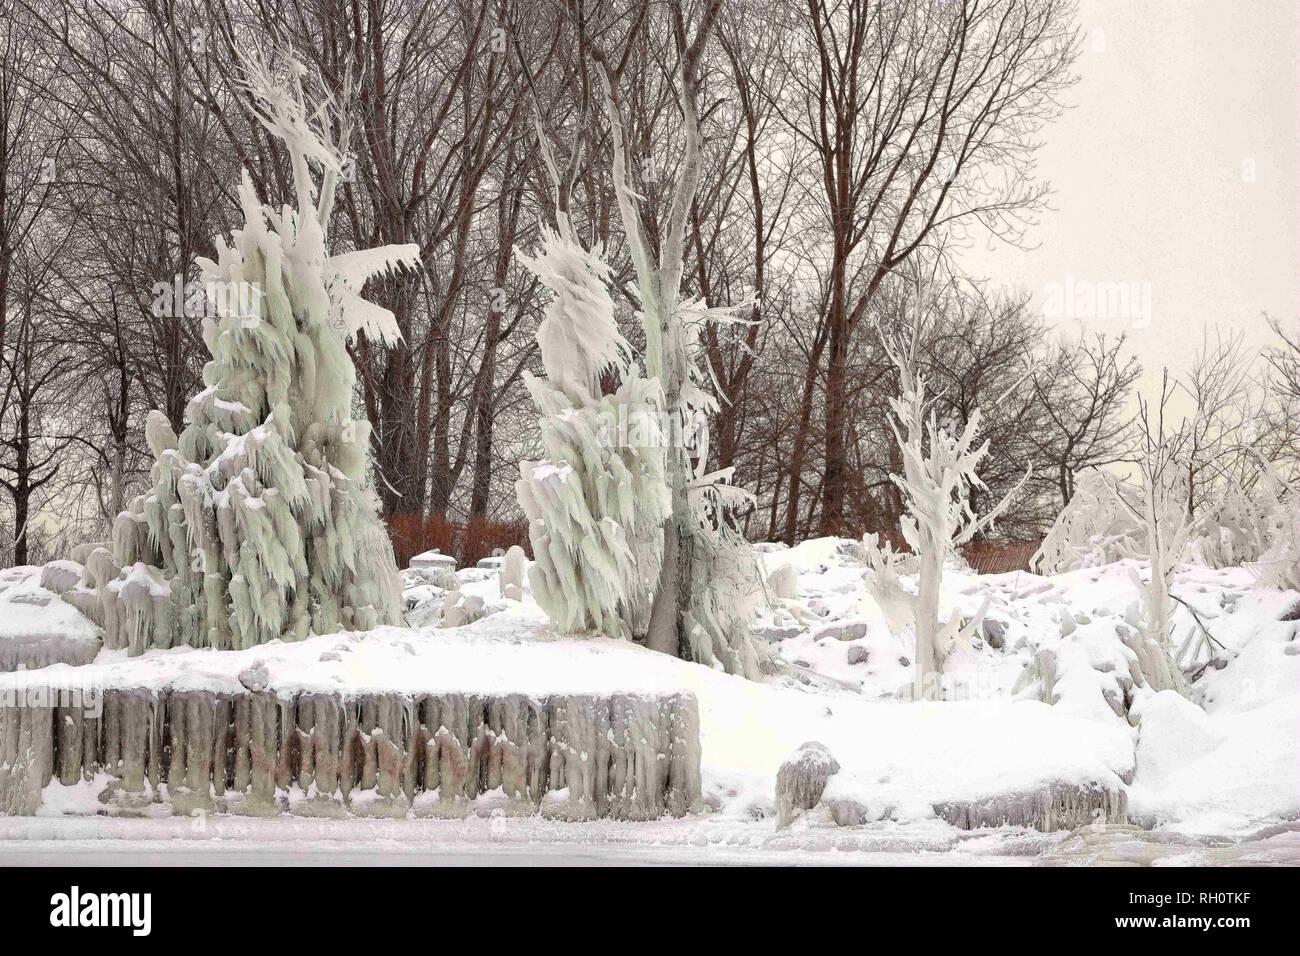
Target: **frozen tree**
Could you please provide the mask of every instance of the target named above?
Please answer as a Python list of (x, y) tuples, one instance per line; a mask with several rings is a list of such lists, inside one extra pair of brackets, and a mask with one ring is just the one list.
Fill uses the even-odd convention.
[(1300, 591), (1300, 544), (1298, 540), (1297, 515), (1300, 511), (1300, 495), (1296, 486), (1292, 485), (1271, 517), (1271, 526), (1269, 532), (1268, 547), (1256, 563), (1256, 575), (1261, 585)]
[[(1127, 557), (1146, 557), (1145, 524), (1133, 516), (1141, 505), (1139, 494), (1127, 485), (1110, 482), (1101, 470), (1093, 468), (1074, 476), (1073, 495), (1059, 514), (1031, 561), (1031, 565), (1042, 573), (1056, 573), (1103, 565)], [(1116, 495), (1127, 497), (1127, 506), (1121, 506), (1116, 500)]]
[[(913, 699), (935, 697), (946, 659), (957, 642), (968, 641), (983, 612), (962, 628), (960, 614), (954, 610), (945, 623), (938, 619), (941, 581), (945, 561), (974, 536), (990, 527), (1030, 475), (983, 515), (976, 515), (969, 505), (971, 488), (984, 488), (976, 470), (988, 451), (988, 441), (976, 446), (981, 412), (975, 407), (963, 427), (955, 423), (940, 424), (932, 402), (926, 400), (926, 382), (919, 368), (918, 348), (925, 320), (923, 288), (919, 282), (910, 339), (900, 340), (881, 333), (884, 346), (899, 375), (899, 395), (888, 400), (895, 419), (890, 422), (902, 458), (903, 474), (890, 476), (902, 493), (906, 513), (900, 518), (901, 532), (919, 561), (917, 592), (911, 602), (916, 644), (913, 679)], [(882, 557), (869, 555), (872, 565), (887, 566)]]
[(188, 645), (233, 648), (400, 621), (400, 583), (367, 477), (368, 423), (351, 418), (355, 372), (344, 343), (361, 329), (370, 340), (390, 341), (398, 334), (392, 314), (359, 297), (367, 278), (416, 261), (415, 246), (385, 247), (330, 256), (325, 233), (349, 139), (349, 105), (324, 96), (323, 106), (308, 110), (302, 67), (290, 59), (288, 80), (280, 80), (259, 56), (246, 61), (246, 84), (265, 130), (282, 141), (290, 157), (297, 206), (262, 207), (246, 173), (238, 190), (245, 222), (229, 246), (217, 239), (218, 261), (199, 260), (216, 313), (203, 320), (203, 337), (212, 357), (202, 373), (206, 387), (188, 403), (186, 426), (178, 437), (161, 411), (149, 414), (145, 434), (154, 459), (151, 487), (116, 518), (111, 553), (88, 560), (110, 646)]
[(612, 133), (614, 189), (635, 274), (645, 340), (645, 375), (659, 383), (669, 433), (665, 451), (665, 479), (671, 509), (661, 524), (661, 560), (646, 635), (647, 647), (753, 677), (760, 673), (766, 655), (752, 634), (752, 617), (763, 585), (754, 553), (733, 522), (736, 509), (748, 505), (748, 495), (730, 484), (732, 468), (706, 475), (708, 438), (707, 417), (718, 405), (703, 386), (698, 339), (701, 326), (728, 318), (728, 311), (681, 298), (681, 285), (690, 213), (699, 186), (703, 141), (699, 116), (700, 61), (719, 12), (722, 0), (706, 0), (694, 38), (689, 38), (681, 2), (669, 4), (679, 69), (678, 104), (682, 113), (685, 142), (666, 222), (657, 242), (647, 241), (637, 196), (630, 183), (628, 132), (620, 89), (621, 67), (600, 48), (594, 48)]
[[(664, 470), (665, 450), (659, 415), (663, 397), (658, 380), (643, 378), (630, 363), (629, 346), (617, 328), (608, 288), (609, 272), (597, 250), (584, 251), (564, 214), (559, 214), (559, 231), (543, 230), (541, 251), (534, 257), (518, 256), (554, 294), (537, 334), (546, 380), (526, 374), (526, 384), (541, 415), (539, 425), (545, 460), (522, 463), (516, 494), (527, 517), (535, 562), (528, 572), (533, 594), (560, 632), (597, 632), (617, 637), (643, 636), (648, 626), (652, 588), (658, 575), (662, 543), (660, 527), (670, 508)], [(612, 394), (602, 395), (601, 380), (608, 372), (617, 376), (621, 383)]]
[(1272, 515), (1279, 505), (1270, 481), (1257, 481), (1252, 489), (1247, 489), (1237, 482), (1228, 483), (1215, 510), (1198, 516), (1198, 532), (1189, 543), (1187, 556), (1215, 568), (1235, 567), (1258, 561), (1268, 548)]
[(1261, 470), (1255, 502), (1262, 502), (1260, 510), (1271, 504), (1264, 522), (1264, 550), (1250, 566), (1261, 585), (1300, 591), (1300, 527), (1296, 518), (1300, 511), (1300, 485), (1286, 480), (1271, 463), (1261, 455), (1259, 459)]
[(1142, 445), (1135, 463), (1140, 481), (1140, 495), (1138, 504), (1120, 490), (1117, 482), (1111, 482), (1113, 500), (1144, 526), (1150, 570), (1148, 582), (1143, 582), (1134, 571), (1134, 582), (1143, 596), (1145, 648), (1150, 651), (1153, 659), (1141, 661), (1143, 673), (1157, 690), (1173, 688), (1186, 695), (1185, 681), (1170, 657), (1172, 599), (1170, 589), (1174, 573), (1199, 522), (1192, 515), (1188, 492), (1189, 476), (1187, 452), (1192, 433), (1187, 424), (1173, 430), (1165, 421), (1166, 408), (1172, 393), (1167, 370), (1163, 376), (1158, 407), (1154, 408), (1139, 398), (1139, 418)]

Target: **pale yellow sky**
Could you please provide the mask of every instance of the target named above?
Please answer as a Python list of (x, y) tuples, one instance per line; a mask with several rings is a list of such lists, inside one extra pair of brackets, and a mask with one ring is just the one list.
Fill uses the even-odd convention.
[[(1070, 317), (1056, 320), (1062, 327), (1126, 333), (1152, 384), (1166, 363), (1174, 374), (1186, 369), (1207, 325), (1245, 332), (1252, 346), (1262, 346), (1270, 336), (1261, 314), (1266, 311), (1295, 328), (1300, 307), (1296, 277), (1300, 250), (1297, 234), (1300, 104), (1297, 94), (1300, 3), (1290, 0), (1081, 0), (1078, 11), (1084, 44), (1075, 68), (1081, 79), (1064, 97), (1073, 107), (1044, 131), (1038, 173), (1053, 185), (1052, 207), (1027, 236), (1035, 249), (985, 248), (982, 240), (963, 255), (963, 264), (997, 284), (1021, 286), (1042, 306), (1054, 283), (1065, 289), (1072, 278), (1076, 292)], [(1150, 323), (1135, 314), (1088, 315), (1088, 301), (1077, 297), (1082, 282), (1150, 284)]]

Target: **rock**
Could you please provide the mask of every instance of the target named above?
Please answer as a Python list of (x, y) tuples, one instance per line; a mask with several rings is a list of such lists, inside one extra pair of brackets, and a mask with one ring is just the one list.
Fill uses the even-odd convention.
[(1005, 642), (1005, 635), (1008, 623), (997, 619), (985, 617), (981, 623), (981, 633), (988, 645), (994, 649), (1003, 649)]
[(48, 607), (55, 596), (48, 592), (41, 590), (32, 590), (16, 594), (9, 598), (10, 603), (27, 605), (38, 607)]
[(111, 542), (88, 542), (73, 546), (70, 555), (72, 562), (84, 566), (91, 553), (98, 549), (111, 550)]
[(843, 827), (859, 826), (869, 822), (872, 818), (868, 807), (859, 801), (849, 798), (829, 800), (829, 807), (832, 818), (836, 825)]
[(11, 636), (0, 640), (0, 672), (37, 669), (60, 663), (76, 666), (92, 663), (103, 645), (97, 628), (95, 634), (86, 636), (39, 634)]
[(450, 591), (459, 589), (459, 582), (455, 571), (451, 570), (441, 570), (435, 574), (430, 583), (435, 587)]
[(264, 690), (269, 684), (269, 674), (265, 662), (260, 662), (240, 672), (238, 676), (239, 682), (250, 691), (256, 692)]
[(1058, 620), (1062, 636), (1067, 636), (1073, 633), (1076, 629), (1077, 625), (1076, 621), (1067, 608), (1061, 606), (1058, 616)]
[(410, 559), (409, 568), (413, 570), (418, 570), (428, 568), (438, 568), (452, 571), (456, 570), (456, 561), (452, 556), (442, 554), (436, 549), (421, 553)]
[(507, 599), (517, 601), (522, 600), (528, 562), (527, 554), (520, 546), (515, 545), (508, 550), (503, 558), (499, 573), (499, 582), (502, 596)]
[(81, 580), (83, 568), (81, 564), (71, 561), (60, 560), (47, 563), (41, 570), (40, 586), (45, 589), (61, 595), (76, 587)]
[(1300, 601), (1296, 601), (1287, 608), (1282, 614), (1279, 619), (1281, 621), (1295, 621), (1300, 620)]
[(483, 617), (484, 602), (482, 598), (476, 595), (464, 595), (458, 590), (453, 590), (448, 592), (444, 599), (439, 627), (446, 628), (460, 627), (478, 620)]
[(814, 740), (803, 744), (783, 762), (778, 771), (776, 782), (776, 806), (778, 818), (777, 828), (782, 829), (788, 826), (797, 815), (796, 811), (811, 809), (817, 805), (830, 778), (840, 770), (840, 766), (825, 745)]
[(802, 629), (797, 626), (759, 625), (754, 628), (755, 635), (770, 643), (776, 643), (796, 637), (802, 633)]
[(859, 640), (867, 636), (869, 624), (865, 621), (842, 621), (828, 624), (816, 631), (813, 636), (817, 640), (828, 637), (845, 642)]
[(853, 665), (866, 662), (869, 657), (869, 653), (868, 649), (860, 645), (851, 645), (847, 651), (846, 660), (849, 665)]
[(785, 600), (795, 600), (798, 595), (798, 573), (792, 565), (786, 564), (775, 569), (767, 576), (767, 585), (774, 598)]

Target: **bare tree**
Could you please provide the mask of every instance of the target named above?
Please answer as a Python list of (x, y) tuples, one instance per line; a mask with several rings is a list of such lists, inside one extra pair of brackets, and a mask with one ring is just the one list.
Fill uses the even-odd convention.
[(1030, 180), (1036, 130), (1055, 110), (1054, 94), (1068, 83), (1075, 42), (1071, 5), (1063, 0), (975, 0), (946, 4), (917, 0), (886, 4), (862, 0), (809, 0), (800, 24), (803, 52), (790, 74), (790, 93), (781, 103), (791, 133), (809, 142), (821, 167), (821, 189), (816, 198), (825, 221), (828, 268), (825, 421), (821, 531), (836, 534), (843, 523), (848, 440), (848, 362), (854, 340), (884, 279), (919, 250), (958, 229), (979, 223), (1012, 242), (1045, 193)]
[(1037, 453), (1049, 464), (1060, 496), (1060, 508), (1068, 504), (1073, 496), (1075, 476), (1084, 469), (1103, 466), (1124, 460), (1131, 448), (1133, 416), (1127, 411), (1128, 395), (1142, 372), (1137, 359), (1125, 353), (1125, 337), (1121, 335), (1112, 339), (1101, 333), (1091, 338), (1081, 333), (1077, 341), (1060, 341), (1046, 352), (1030, 380), (1035, 401), (1047, 424), (1039, 434)]

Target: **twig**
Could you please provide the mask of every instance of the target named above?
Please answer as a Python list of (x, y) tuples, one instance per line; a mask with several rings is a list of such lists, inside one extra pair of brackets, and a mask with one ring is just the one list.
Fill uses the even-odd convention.
[(1229, 650), (1223, 643), (1214, 638), (1205, 625), (1194, 607), (1189, 603), (1171, 592), (1169, 596), (1173, 600), (1177, 601), (1189, 610), (1198, 625), (1209, 640), (1224, 650)]

